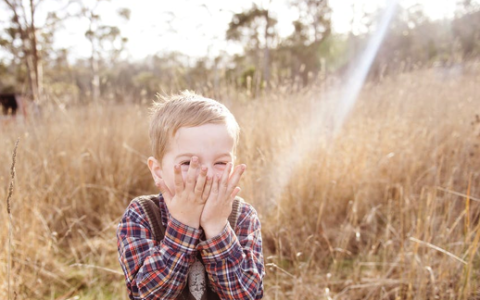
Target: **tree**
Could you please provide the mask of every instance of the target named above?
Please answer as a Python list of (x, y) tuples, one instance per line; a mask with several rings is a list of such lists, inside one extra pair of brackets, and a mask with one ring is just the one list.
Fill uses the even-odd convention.
[[(37, 45), (37, 29), (35, 24), (36, 10), (43, 0), (28, 0), (28, 6), (25, 6), (23, 0), (3, 0), (12, 15), (11, 20), (11, 26), (8, 30), (12, 45), (11, 52), (15, 57), (18, 56), (22, 61), (27, 70), (26, 74), (27, 76), (31, 95), (34, 101), (38, 101), (42, 93), (42, 86), (43, 80), (39, 53)], [(20, 39), (20, 49), (15, 49), (14, 44), (16, 39)]]
[[(58, 1), (62, 6), (54, 12), (49, 12), (45, 22), (40, 26), (37, 25), (37, 14), (40, 7), (53, 2), (44, 0), (0, 0), (7, 8), (11, 16), (9, 24), (5, 30), (4, 34), (0, 39), (2, 44), (12, 55), (12, 59), (11, 63), (16, 73), (16, 84), (27, 82), (30, 96), (34, 102), (40, 102), (44, 100), (44, 66), (52, 52), (55, 31), (60, 24), (67, 16), (66, 9), (75, 0), (64, 1), (62, 2)], [(58, 15), (65, 12), (64, 16)]]
[[(246, 54), (253, 51), (254, 55), (255, 65), (259, 65), (262, 49), (263, 51), (263, 79), (268, 85), (270, 78), (270, 48), (272, 45), (275, 34), (274, 26), (277, 23), (276, 19), (272, 17), (268, 9), (259, 8), (255, 3), (250, 10), (244, 12), (238, 13), (233, 16), (226, 34), (227, 40), (232, 40), (240, 42), (244, 45)], [(262, 77), (257, 76), (256, 81), (256, 89), (258, 90)]]
[(304, 25), (302, 29), (304, 36), (311, 43), (318, 43), (322, 41), (331, 34), (331, 16), (332, 12), (327, 0), (293, 0), (290, 5), (298, 11), (299, 15), (299, 19), (295, 23)]
[(478, 11), (480, 7), (480, 3), (477, 2), (479, 1), (471, 0), (457, 0), (456, 3), (456, 16), (457, 18), (463, 16), (461, 15), (472, 13)]
[(331, 35), (331, 10), (326, 0), (297, 0), (290, 3), (291, 6), (298, 11), (299, 19), (293, 22), (294, 32), (282, 42), (279, 48), (280, 53), (289, 65), (291, 79), (294, 80), (300, 77), (304, 85), (308, 84), (310, 74), (317, 74), (321, 68), (321, 58), (327, 56), (329, 51), (326, 42)]
[[(90, 63), (91, 73), (91, 97), (94, 102), (99, 98), (101, 93), (100, 86), (100, 63), (105, 60), (101, 57), (101, 52), (107, 52), (112, 62), (116, 61), (121, 53), (124, 49), (127, 39), (121, 36), (121, 33), (118, 27), (103, 24), (100, 16), (97, 12), (100, 3), (108, 1), (109, 0), (96, 0), (92, 6), (89, 6), (83, 2), (77, 2), (80, 6), (80, 12), (79, 16), (86, 18), (88, 21), (89, 26), (84, 36), (89, 40), (91, 47)], [(126, 20), (130, 19), (130, 12), (127, 8), (122, 8), (117, 11), (119, 16)]]
[(461, 49), (461, 56), (464, 58), (472, 58), (477, 57), (480, 53), (480, 10), (476, 11), (472, 9), (471, 11), (454, 19), (452, 22), (452, 33), (459, 45), (458, 45)]

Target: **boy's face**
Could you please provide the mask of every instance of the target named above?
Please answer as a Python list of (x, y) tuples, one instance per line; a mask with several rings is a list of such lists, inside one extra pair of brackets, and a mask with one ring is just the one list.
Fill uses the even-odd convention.
[(211, 177), (217, 174), (221, 176), (228, 162), (234, 163), (234, 139), (228, 131), (226, 124), (206, 124), (201, 126), (191, 127), (181, 127), (169, 141), (165, 154), (160, 162), (153, 157), (149, 157), (148, 164), (154, 178), (162, 178), (173, 195), (175, 191), (174, 186), (174, 165), (180, 165), (183, 178), (185, 180), (191, 158), (194, 156), (198, 157), (199, 165), (203, 165), (207, 167), (208, 171), (207, 175)]

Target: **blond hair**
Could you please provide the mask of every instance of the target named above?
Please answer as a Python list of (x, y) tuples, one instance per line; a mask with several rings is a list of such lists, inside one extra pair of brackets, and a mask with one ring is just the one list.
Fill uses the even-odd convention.
[(228, 131), (234, 139), (234, 150), (238, 142), (239, 132), (239, 127), (232, 113), (222, 104), (212, 99), (206, 98), (189, 91), (184, 91), (179, 94), (175, 95), (159, 97), (159, 101), (155, 101), (151, 108), (151, 119), (149, 132), (153, 154), (157, 160), (161, 161), (168, 150), (168, 144), (172, 138), (181, 127), (194, 127), (209, 124), (225, 124)]

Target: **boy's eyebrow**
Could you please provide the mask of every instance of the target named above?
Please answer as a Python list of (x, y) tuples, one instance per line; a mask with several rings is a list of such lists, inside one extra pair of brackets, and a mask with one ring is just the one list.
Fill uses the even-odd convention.
[(176, 156), (176, 158), (177, 158), (185, 156), (191, 157), (195, 155), (196, 154), (190, 153), (182, 153)]
[[(185, 157), (183, 156), (187, 157), (198, 156), (198, 154), (190, 153), (182, 153), (178, 155), (177, 154), (176, 158)], [(229, 157), (233, 154), (229, 152), (225, 153), (223, 153), (216, 156), (217, 158), (220, 157), (229, 156)]]

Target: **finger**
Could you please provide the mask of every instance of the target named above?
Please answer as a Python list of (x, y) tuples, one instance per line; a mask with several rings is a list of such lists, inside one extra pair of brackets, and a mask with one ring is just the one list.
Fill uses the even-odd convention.
[(208, 175), (207, 179), (203, 193), (202, 198), (203, 201), (206, 202), (210, 195), (210, 191), (212, 190), (213, 178), (209, 176)]
[(233, 164), (229, 162), (226, 167), (222, 175), (219, 185), (219, 192), (220, 194), (225, 193), (228, 187), (229, 176), (231, 171), (232, 165)]
[(214, 175), (213, 181), (209, 198), (207, 199), (210, 199), (217, 200), (219, 192), (219, 184), (220, 178), (218, 175)]
[(243, 164), (236, 166), (236, 167), (229, 181), (227, 191), (226, 190), (227, 195), (231, 194), (236, 187), (237, 187), (240, 180), (242, 176), (246, 169), (246, 165), (244, 164)]
[(235, 187), (230, 197), (230, 199), (232, 202), (241, 190), (241, 188), (237, 186), (238, 187)]
[(181, 172), (181, 168), (178, 164), (174, 166), (174, 176), (175, 190), (175, 194), (178, 195), (184, 190), (184, 184)]
[(187, 175), (186, 181), (185, 188), (187, 191), (193, 192), (194, 190), (196, 179), (198, 167), (198, 157), (194, 156), (193, 156), (190, 161), (190, 165), (188, 170)]
[(205, 186), (206, 179), (208, 168), (205, 166), (201, 166), (201, 170), (195, 186), (195, 197), (196, 201), (197, 199), (203, 202), (202, 194), (204, 190)]
[(158, 179), (158, 182), (157, 180), (156, 185), (159, 189), (166, 203), (168, 203), (171, 201), (172, 197), (171, 193), (168, 188), (163, 179)]

